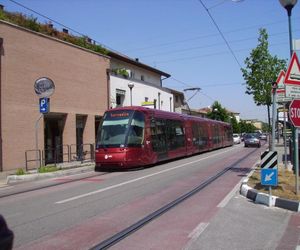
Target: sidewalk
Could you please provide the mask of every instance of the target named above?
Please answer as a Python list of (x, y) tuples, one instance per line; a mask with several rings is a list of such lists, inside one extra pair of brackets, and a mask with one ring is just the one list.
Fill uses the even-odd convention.
[(17, 171), (1, 172), (0, 173), (0, 188), (17, 182), (21, 182), (32, 181), (50, 178), (65, 176), (75, 174), (87, 172), (95, 170), (94, 169), (95, 163), (93, 162), (89, 162), (83, 163), (79, 162), (75, 162), (72, 164), (58, 164), (58, 167), (61, 167), (62, 169), (54, 172), (44, 173), (39, 173), (38, 174), (36, 170), (32, 170), (30, 174), (21, 175), (17, 175), (13, 174)]

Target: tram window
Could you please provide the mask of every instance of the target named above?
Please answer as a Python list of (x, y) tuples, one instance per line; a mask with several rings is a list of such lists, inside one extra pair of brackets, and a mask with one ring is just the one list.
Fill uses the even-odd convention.
[(137, 146), (142, 144), (144, 139), (144, 123), (145, 125), (144, 118), (144, 114), (140, 112), (135, 112), (132, 119), (131, 124), (130, 128), (129, 126), (128, 137), (127, 142), (128, 146)]
[(193, 143), (194, 145), (200, 147), (198, 148), (203, 148), (207, 145), (208, 137), (206, 129), (204, 123), (199, 122), (197, 123), (193, 123), (192, 127), (193, 139)]
[(166, 135), (165, 131), (166, 125), (166, 121), (162, 119), (155, 119), (151, 120), (151, 133), (152, 147), (154, 152), (165, 152), (166, 150), (166, 139), (165, 135)]
[(168, 148), (172, 150), (176, 149), (185, 145), (184, 131), (182, 122), (180, 121), (172, 120), (168, 120), (167, 123), (167, 134)]
[(196, 123), (193, 123), (192, 125), (192, 129), (193, 143), (194, 145), (198, 145), (199, 141), (199, 138), (198, 127)]
[(199, 124), (199, 147), (202, 148), (206, 147), (208, 141), (208, 137), (207, 132), (205, 128), (205, 124)]
[(102, 124), (97, 137), (97, 147), (102, 146), (108, 147), (124, 145), (125, 141), (125, 134), (128, 127), (129, 117), (130, 117), (130, 113), (129, 113), (125, 115), (125, 113), (120, 116), (117, 112), (111, 112), (113, 113), (109, 113), (105, 114)]

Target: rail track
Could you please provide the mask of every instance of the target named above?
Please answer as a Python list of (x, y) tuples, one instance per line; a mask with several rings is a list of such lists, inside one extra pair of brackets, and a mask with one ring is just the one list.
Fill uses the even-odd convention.
[(245, 160), (249, 156), (259, 149), (255, 149), (250, 152), (242, 159), (240, 159), (235, 162), (221, 171), (205, 180), (199, 185), (190, 191), (155, 211), (141, 219), (140, 220), (121, 231), (92, 247), (90, 250), (100, 250), (107, 249), (112, 246), (116, 244), (135, 232), (140, 229), (153, 220), (158, 218), (163, 214), (170, 210), (194, 195), (215, 181), (229, 171), (235, 169), (236, 166)]

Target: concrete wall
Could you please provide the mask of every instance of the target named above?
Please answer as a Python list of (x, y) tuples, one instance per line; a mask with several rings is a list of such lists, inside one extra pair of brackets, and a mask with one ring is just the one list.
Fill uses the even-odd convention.
[[(50, 109), (51, 113), (67, 115), (63, 136), (64, 144), (76, 143), (76, 114), (87, 115), (88, 119), (83, 143), (94, 143), (95, 135), (93, 124), (95, 115), (102, 115), (108, 107), (107, 80), (106, 70), (110, 68), (109, 59), (106, 57), (28, 30), (0, 21), (0, 36), (3, 40), (3, 44), (1, 56), (1, 106), (2, 162), (2, 171), (16, 169), (25, 166), (25, 150), (35, 149), (35, 122), (40, 115), (37, 97), (33, 89), (34, 83), (39, 77), (48, 77), (54, 81), (55, 91), (50, 100)], [(44, 129), (43, 118), (39, 123), (39, 148), (43, 150), (44, 140), (43, 127)]]
[(123, 68), (131, 71), (132, 77), (130, 80), (136, 81), (134, 80), (141, 81), (141, 76), (145, 77), (144, 78), (144, 82), (146, 83), (150, 83), (157, 86), (157, 87), (161, 87), (161, 75), (142, 68), (140, 68), (131, 64), (112, 58), (111, 61), (111, 69), (118, 69)]
[[(110, 91), (111, 89), (110, 95), (112, 107), (116, 107), (115, 106), (116, 89), (125, 90), (124, 106), (130, 106), (130, 90), (127, 83), (134, 83), (134, 87), (132, 89), (132, 106), (142, 106), (142, 103), (145, 102), (145, 97), (147, 97), (149, 102), (153, 102), (155, 98), (157, 101), (156, 107), (158, 110), (159, 106), (161, 110), (169, 111), (173, 111), (174, 102), (173, 98), (173, 94), (170, 93), (165, 90), (154, 85), (147, 85), (147, 84), (129, 79), (125, 79), (120, 77), (114, 76), (110, 76)], [(160, 100), (160, 107), (158, 103), (159, 98)], [(152, 106), (148, 106), (153, 109), (153, 104)], [(158, 96), (160, 92), (160, 97)]]

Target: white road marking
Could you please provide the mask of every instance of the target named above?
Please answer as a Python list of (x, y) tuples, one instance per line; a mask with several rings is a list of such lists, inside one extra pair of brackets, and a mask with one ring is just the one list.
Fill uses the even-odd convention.
[(241, 183), (242, 182), (238, 182), (235, 186), (226, 196), (217, 206), (217, 207), (221, 208), (226, 206), (229, 201), (235, 194), (240, 187)]
[(210, 223), (201, 223), (187, 236), (193, 240), (194, 239), (195, 239), (199, 238), (200, 234), (204, 231), (209, 224)]
[(198, 239), (201, 234), (202, 234), (209, 224), (210, 223), (201, 223), (188, 235), (188, 239), (189, 237), (190, 239), (186, 245), (183, 249), (186, 250), (190, 249), (190, 248), (194, 242)]
[(243, 182), (245, 182), (245, 180), (249, 178), (249, 176), (254, 172), (256, 165), (257, 167), (258, 162), (256, 162), (256, 164), (255, 162), (253, 166), (252, 164), (251, 170), (252, 169), (248, 175), (240, 180), (231, 191), (217, 206), (217, 207), (221, 208), (226, 206), (229, 201), (234, 195), (240, 187)]
[(141, 177), (128, 181), (114, 185), (112, 186), (97, 190), (91, 192), (76, 196), (63, 200), (55, 202), (55, 204), (61, 204), (76, 200), (82, 198), (96, 194), (109, 190), (126, 185), (138, 181), (164, 173), (177, 169), (184, 167), (187, 165), (193, 164), (212, 157), (226, 153), (234, 149), (235, 148), (231, 148), (231, 149), (221, 152), (202, 158), (194, 161), (183, 164), (180, 165), (175, 167), (164, 170), (151, 174)]

